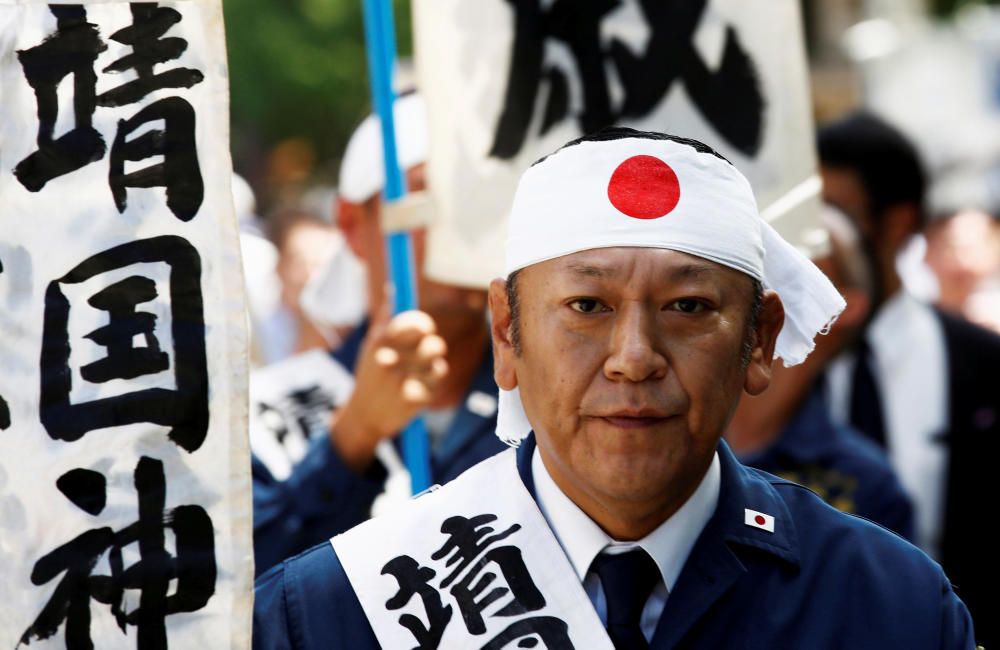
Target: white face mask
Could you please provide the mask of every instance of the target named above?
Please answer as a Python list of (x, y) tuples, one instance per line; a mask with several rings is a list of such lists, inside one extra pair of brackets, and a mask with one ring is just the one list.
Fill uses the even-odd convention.
[[(506, 274), (537, 263), (588, 249), (627, 246), (663, 248), (692, 254), (748, 274), (779, 294), (785, 306), (785, 323), (777, 341), (775, 353), (787, 365), (799, 364), (813, 351), (815, 334), (825, 331), (846, 305), (841, 296), (822, 272), (760, 217), (749, 181), (731, 164), (694, 141), (644, 136), (632, 137), (583, 142), (567, 146), (534, 165), (521, 178), (510, 213), (506, 259)], [(509, 444), (516, 444), (531, 431), (517, 391), (501, 391), (497, 435)]]

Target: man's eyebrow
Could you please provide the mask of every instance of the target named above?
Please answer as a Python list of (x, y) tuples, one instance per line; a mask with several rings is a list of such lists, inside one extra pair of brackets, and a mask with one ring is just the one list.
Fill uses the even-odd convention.
[[(666, 272), (667, 278), (676, 281), (701, 278), (715, 274), (718, 270), (717, 266), (709, 262), (704, 263), (690, 262), (672, 268)], [(572, 272), (578, 275), (601, 279), (613, 277), (618, 270), (612, 266), (602, 266), (578, 262), (569, 263), (567, 268)]]
[(615, 273), (613, 268), (598, 266), (577, 262), (573, 262), (568, 265), (568, 269), (576, 274), (589, 277), (602, 278), (610, 277)]

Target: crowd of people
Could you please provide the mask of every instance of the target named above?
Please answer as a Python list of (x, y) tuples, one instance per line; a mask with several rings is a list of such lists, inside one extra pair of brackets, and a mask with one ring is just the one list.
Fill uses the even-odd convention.
[[(260, 460), (254, 459), (254, 541), (258, 582), (254, 647), (378, 647), (374, 618), (341, 533), (358, 537), (397, 465), (384, 460), (409, 420), (422, 416), (430, 438), (432, 482), (446, 486), (469, 469), (501, 457), (514, 422), (527, 422), (532, 432), (517, 452), (516, 466), (618, 649), (686, 639), (687, 647), (731, 647), (738, 635), (760, 635), (742, 647), (968, 647), (974, 637), (959, 599), (968, 607), (978, 643), (996, 640), (989, 587), (995, 561), (984, 531), (990, 453), (1000, 428), (1000, 393), (991, 377), (1000, 360), (1000, 341), (985, 298), (1000, 272), (997, 226), (987, 207), (970, 205), (942, 215), (928, 208), (929, 177), (916, 148), (892, 123), (862, 111), (820, 127), (817, 140), (829, 252), (807, 263), (830, 279), (809, 289), (843, 296), (838, 319), (818, 335), (799, 324), (797, 293), (767, 282), (766, 266), (782, 256), (766, 244), (756, 266), (734, 261), (760, 234), (733, 238), (734, 254), (694, 237), (610, 235), (600, 219), (574, 215), (595, 233), (588, 243), (560, 249), (544, 226), (532, 225), (541, 252), (507, 251), (509, 275), (486, 291), (437, 283), (423, 274), (425, 228), (412, 231), (421, 311), (392, 315), (388, 307), (381, 205), (380, 137), (370, 118), (357, 130), (342, 163), (339, 195), (328, 216), (288, 210), (266, 218), (285, 323), (278, 333), (258, 312), (252, 320), (256, 350), (325, 349), (354, 376), (354, 389), (287, 478), (277, 480)], [(582, 195), (607, 179), (569, 178), (558, 162), (578, 156), (595, 169), (609, 151), (623, 159), (649, 151), (668, 161), (682, 181), (684, 197), (741, 191), (728, 162), (704, 147), (635, 131), (570, 144), (525, 174), (510, 219), (514, 238), (520, 209), (537, 221), (544, 200), (532, 195), (531, 179), (548, 173), (564, 196)], [(300, 306), (304, 286), (346, 255), (363, 268), (364, 287), (342, 292), (357, 303), (333, 311), (366, 314), (331, 333)], [(414, 93), (398, 100), (400, 150), (409, 192), (425, 192), (426, 139), (421, 98)], [(610, 600), (615, 584), (595, 558), (631, 556), (639, 547), (652, 584), (626, 588), (641, 594), (637, 629)], [(936, 292), (916, 291), (901, 260), (916, 239), (925, 242), (925, 272), (935, 279)], [(656, 534), (680, 518), (694, 531), (657, 543)], [(804, 486), (833, 508), (857, 517), (836, 520), (792, 483)], [(808, 339), (806, 359), (780, 349), (794, 333)], [(747, 548), (723, 559), (711, 540), (725, 536)], [(648, 430), (677, 438), (655, 448), (640, 434)], [(738, 506), (739, 530), (718, 518)], [(689, 426), (671, 433), (668, 423), (678, 416)], [(738, 321), (743, 339), (719, 323)], [(745, 525), (742, 498), (756, 514)], [(604, 541), (585, 552), (590, 534)], [(549, 647), (565, 647), (536, 630)], [(657, 624), (669, 615), (683, 625)], [(649, 312), (657, 299), (670, 305)]]

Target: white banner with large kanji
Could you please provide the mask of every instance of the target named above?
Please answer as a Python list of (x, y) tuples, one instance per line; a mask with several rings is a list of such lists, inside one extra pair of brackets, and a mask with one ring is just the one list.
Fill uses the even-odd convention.
[(221, 3), (214, 0), (162, 3), (48, 4), (29, 0), (0, 3), (0, 368), (0, 648), (249, 648), (253, 577), (247, 410), (246, 320), (237, 234), (231, 196), (226, 58)]
[(483, 286), (502, 273), (506, 215), (519, 175), (533, 162), (580, 135), (614, 124), (696, 138), (716, 148), (750, 178), (763, 214), (789, 240), (812, 253), (824, 239), (818, 234), (818, 184), (805, 52), (798, 1), (787, 0), (413, 0), (415, 45), (420, 90), (427, 100), (430, 125), (429, 182), (438, 213), (430, 235), (427, 272), (434, 278), (462, 285)]

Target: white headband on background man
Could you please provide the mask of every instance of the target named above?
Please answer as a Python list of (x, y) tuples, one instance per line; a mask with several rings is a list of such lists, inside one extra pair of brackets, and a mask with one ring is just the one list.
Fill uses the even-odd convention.
[[(371, 114), (359, 125), (350, 138), (341, 162), (338, 189), (339, 196), (352, 203), (363, 203), (382, 190), (385, 184), (384, 154), (380, 120), (377, 115)], [(398, 161), (401, 169), (406, 170), (418, 164), (426, 162), (428, 151), (428, 120), (424, 101), (419, 94), (412, 92), (398, 96), (393, 106)]]
[[(670, 249), (694, 255), (746, 273), (781, 296), (786, 317), (774, 351), (788, 366), (801, 363), (814, 348), (814, 337), (828, 328), (845, 306), (843, 298), (819, 269), (760, 217), (750, 184), (733, 165), (706, 146), (696, 141), (618, 128), (600, 133), (602, 139), (573, 142), (535, 164), (520, 179), (509, 218), (505, 274), (547, 260), (590, 249), (612, 247), (649, 247)], [(517, 444), (531, 431), (517, 389), (500, 392), (497, 435), (508, 444)]]

